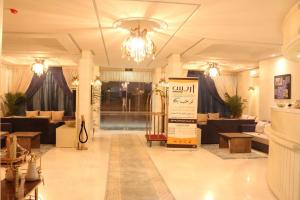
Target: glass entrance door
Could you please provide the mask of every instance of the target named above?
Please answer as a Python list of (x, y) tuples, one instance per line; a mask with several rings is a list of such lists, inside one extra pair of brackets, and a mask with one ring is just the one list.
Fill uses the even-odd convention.
[(144, 130), (146, 121), (146, 102), (148, 94), (151, 92), (152, 87), (152, 83), (132, 82), (107, 82), (102, 84), (101, 89), (101, 108), (100, 125), (101, 129), (110, 130)]

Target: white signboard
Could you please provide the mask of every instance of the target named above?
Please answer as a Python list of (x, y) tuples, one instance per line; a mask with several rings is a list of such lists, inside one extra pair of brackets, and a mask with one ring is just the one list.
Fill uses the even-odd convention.
[(198, 94), (198, 78), (169, 78), (169, 96), (168, 119), (168, 146), (180, 145), (189, 146), (196, 146), (198, 142), (196, 133), (197, 127), (197, 116)]

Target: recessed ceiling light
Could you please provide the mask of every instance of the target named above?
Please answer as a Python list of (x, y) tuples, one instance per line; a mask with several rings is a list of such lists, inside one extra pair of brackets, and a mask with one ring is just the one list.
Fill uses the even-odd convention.
[(271, 57), (275, 57), (277, 55), (275, 54), (271, 54)]
[(296, 57), (299, 58), (300, 58), (300, 53), (298, 53)]

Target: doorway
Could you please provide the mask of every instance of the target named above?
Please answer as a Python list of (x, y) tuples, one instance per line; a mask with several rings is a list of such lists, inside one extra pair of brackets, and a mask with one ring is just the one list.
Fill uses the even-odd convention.
[(106, 130), (145, 130), (146, 124), (146, 102), (148, 94), (152, 91), (152, 83), (136, 82), (120, 82), (112, 81), (110, 82), (104, 82), (101, 87), (101, 101), (100, 128)]

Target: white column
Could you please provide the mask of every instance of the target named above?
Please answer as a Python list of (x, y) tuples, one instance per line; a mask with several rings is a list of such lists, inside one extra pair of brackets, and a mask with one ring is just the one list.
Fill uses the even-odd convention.
[(3, 9), (3, 0), (0, 0), (0, 54), (2, 57), (2, 41), (3, 27), (3, 14), (4, 10)]
[(165, 69), (166, 79), (172, 77), (186, 77), (187, 73), (187, 71), (182, 68), (181, 58), (179, 54), (172, 54), (168, 59), (168, 64)]
[[(91, 131), (92, 127), (91, 96), (91, 81), (93, 77), (93, 65), (94, 67), (93, 57), (92, 53), (88, 50), (83, 50), (82, 52), (82, 56), (79, 63), (78, 74), (79, 72), (79, 77), (78, 98), (78, 109), (77, 116), (80, 122), (80, 120), (82, 115), (84, 115), (85, 119), (85, 123), (87, 132), (88, 132), (89, 138), (91, 138), (92, 133)], [(79, 129), (77, 130), (80, 130), (80, 126)]]

